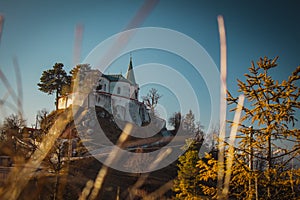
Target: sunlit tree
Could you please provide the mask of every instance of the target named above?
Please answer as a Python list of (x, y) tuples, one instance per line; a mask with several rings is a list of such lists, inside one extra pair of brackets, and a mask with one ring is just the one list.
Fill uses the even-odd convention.
[(200, 191), (199, 169), (195, 167), (198, 161), (199, 161), (198, 150), (196, 147), (198, 146), (195, 141), (189, 141), (193, 143), (189, 145), (189, 149), (181, 156), (179, 157), (178, 162), (178, 173), (177, 177), (174, 181), (173, 191), (176, 193), (176, 199), (180, 200), (183, 199), (195, 199), (200, 198), (201, 189)]
[[(239, 147), (240, 151), (247, 154), (249, 158), (248, 163), (250, 176), (252, 180), (256, 171), (253, 166), (254, 160), (264, 161), (266, 165), (262, 172), (257, 172), (260, 180), (265, 180), (262, 183), (265, 189), (260, 192), (268, 198), (283, 198), (282, 194), (289, 195), (285, 193), (286, 187), (291, 188), (291, 184), (295, 181), (291, 181), (283, 182), (289, 177), (285, 175), (287, 167), (295, 156), (300, 153), (299, 138), (300, 140), (299, 128), (295, 127), (296, 115), (300, 107), (299, 97), (300, 93), (299, 83), (300, 75), (300, 66), (296, 68), (289, 77), (281, 82), (274, 80), (271, 76), (271, 70), (277, 66), (276, 62), (278, 57), (271, 59), (264, 57), (259, 60), (255, 66), (254, 61), (249, 69), (250, 74), (245, 74), (246, 80), (245, 82), (238, 80), (239, 92), (243, 93), (248, 103), (243, 107), (244, 115), (241, 121), (239, 132), (241, 133)], [(237, 104), (237, 99), (228, 92), (228, 100), (229, 104)], [(249, 180), (250, 188), (254, 181)], [(278, 162), (281, 158), (283, 162)]]
[[(253, 62), (249, 70), (250, 74), (245, 74), (246, 80), (245, 82), (238, 80), (239, 92), (245, 95), (246, 102), (243, 107), (243, 116), (240, 121), (237, 140), (237, 144), (235, 147), (230, 186), (229, 197), (238, 199), (242, 198), (249, 199), (257, 198), (270, 199), (295, 199), (299, 197), (300, 170), (292, 167), (291, 162), (300, 152), (299, 140), (300, 142), (299, 128), (295, 127), (296, 115), (300, 107), (299, 99), (300, 89), (298, 86), (300, 77), (300, 67), (297, 67), (291, 76), (281, 82), (273, 80), (271, 76), (271, 70), (277, 66), (276, 62), (277, 58), (273, 59), (269, 59), (266, 57), (260, 59), (255, 66)], [(217, 160), (207, 155), (208, 162), (199, 161), (197, 167), (200, 168), (202, 180), (216, 180), (218, 171), (217, 164)], [(202, 183), (201, 188), (205, 194), (212, 198), (216, 197), (216, 188), (207, 186)], [(233, 97), (228, 91), (228, 103), (236, 106), (238, 98)], [(225, 164), (228, 152), (225, 150)], [(237, 110), (234, 107), (232, 111)]]
[[(174, 182), (173, 190), (176, 194), (176, 199), (201, 199), (200, 195), (204, 193), (200, 189), (200, 185), (199, 170), (196, 165), (200, 158), (199, 155), (199, 150), (202, 144), (203, 140), (203, 131), (200, 122), (195, 123), (195, 117), (193, 112), (191, 110), (181, 119), (181, 113), (174, 113), (173, 117), (170, 118), (170, 122), (174, 123), (174, 127), (181, 126), (176, 129), (184, 132), (186, 134), (190, 137), (186, 140), (186, 144), (183, 148), (186, 150), (183, 155), (179, 157), (177, 167), (178, 165), (178, 175)], [(182, 126), (179, 124), (182, 123)]]
[(18, 131), (23, 128), (26, 124), (26, 120), (25, 120), (21, 117), (15, 114), (13, 114), (9, 116), (4, 119), (3, 124), (3, 130), (14, 130)]
[[(226, 169), (229, 154), (227, 141), (225, 141), (226, 146), (225, 151), (225, 171), (231, 170), (231, 177), (229, 183), (229, 199), (299, 199), (300, 169), (293, 166), (292, 161), (300, 154), (300, 147), (299, 142), (300, 140), (299, 127), (294, 126), (297, 120), (296, 117), (299, 112), (300, 104), (299, 100), (300, 90), (299, 86), (300, 72), (300, 65), (287, 79), (280, 82), (272, 79), (271, 72), (277, 65), (276, 62), (277, 58), (273, 59), (269, 59), (265, 57), (260, 59), (255, 66), (253, 62), (249, 70), (249, 74), (245, 74), (246, 81), (238, 80), (239, 92), (245, 96), (246, 101), (242, 109), (242, 117), (238, 125), (239, 127), (236, 139), (237, 143), (234, 147), (234, 154), (232, 168)], [(211, 153), (207, 153), (203, 159), (197, 161), (197, 164), (193, 167), (198, 170), (198, 174), (193, 180), (199, 181), (199, 187), (205, 196), (212, 199), (217, 199), (217, 178), (219, 170), (218, 159)], [(238, 105), (238, 98), (233, 97), (229, 91), (227, 100), (229, 104)], [(194, 188), (182, 183), (181, 188)], [(197, 199), (197, 196), (192, 196), (188, 199)], [(181, 169), (178, 173), (178, 177), (183, 173)], [(231, 111), (237, 110), (235, 105)], [(179, 160), (182, 163), (184, 157)], [(192, 172), (193, 168), (189, 170)]]
[(54, 93), (55, 93), (56, 97), (55, 99), (56, 111), (58, 108), (58, 100), (60, 96), (68, 92), (69, 91), (69, 87), (71, 83), (71, 76), (67, 75), (66, 71), (62, 68), (65, 66), (61, 63), (55, 63), (52, 69), (47, 70), (43, 72), (41, 77), (40, 78), (40, 83), (37, 84), (39, 88), (39, 90), (46, 93), (50, 95)]

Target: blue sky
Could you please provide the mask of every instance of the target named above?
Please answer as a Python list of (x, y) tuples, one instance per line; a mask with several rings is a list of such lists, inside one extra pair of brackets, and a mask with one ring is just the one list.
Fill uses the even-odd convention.
[[(71, 1), (60, 1), (56, 0), (46, 1), (30, 0), (26, 1), (8, 0), (0, 0), (0, 12), (5, 18), (0, 47), (0, 68), (7, 77), (12, 86), (16, 90), (16, 76), (13, 69), (13, 57), (16, 56), (19, 62), (23, 87), (23, 96), (24, 112), (29, 126), (34, 123), (35, 114), (38, 110), (46, 108), (50, 111), (54, 109), (54, 97), (38, 91), (37, 84), (43, 71), (52, 67), (55, 62), (63, 62), (68, 72), (73, 66), (74, 31), (77, 24), (82, 24), (84, 28), (80, 60), (83, 61), (98, 44), (113, 35), (118, 33), (124, 29), (142, 5), (143, 1), (134, 0), (130, 1), (98, 1), (94, 0), (88, 1), (77, 0)], [(177, 1), (167, 0), (159, 1), (139, 27), (159, 27), (171, 29), (182, 33), (197, 41), (207, 52), (219, 67), (219, 39), (217, 21), (217, 16), (221, 14), (224, 18), (226, 27), (228, 55), (228, 84), (229, 90), (236, 94), (236, 78), (244, 79), (242, 74), (246, 73), (251, 61), (263, 56), (274, 57), (279, 55), (279, 66), (271, 72), (275, 79), (285, 79), (300, 63), (299, 59), (300, 51), (300, 28), (299, 3), (295, 1), (197, 1)], [(205, 127), (209, 122), (206, 116), (210, 108), (209, 95), (204, 81), (196, 75), (192, 67), (184, 60), (166, 52), (150, 50), (132, 52), (134, 66), (150, 63), (161, 63), (172, 67), (182, 74), (192, 84), (200, 103), (200, 120)], [(170, 100), (172, 91), (162, 87), (158, 88), (164, 95), (160, 102), (170, 113), (177, 110), (176, 100)], [(125, 73), (129, 60), (129, 55), (124, 55), (117, 60), (107, 72), (112, 73)], [(0, 121), (9, 114), (15, 112), (5, 105), (1, 110)], [(0, 88), (0, 99), (5, 96), (6, 90), (1, 81)], [(150, 85), (142, 87), (141, 93), (145, 94)], [(11, 97), (7, 101), (15, 104)], [(212, 77), (213, 80), (219, 77)]]

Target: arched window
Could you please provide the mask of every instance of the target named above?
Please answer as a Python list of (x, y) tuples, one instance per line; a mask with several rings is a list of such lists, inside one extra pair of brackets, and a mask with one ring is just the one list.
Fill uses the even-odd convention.
[(119, 86), (117, 89), (117, 94), (120, 94), (121, 92), (121, 88)]
[(106, 91), (106, 84), (104, 84), (103, 91)]

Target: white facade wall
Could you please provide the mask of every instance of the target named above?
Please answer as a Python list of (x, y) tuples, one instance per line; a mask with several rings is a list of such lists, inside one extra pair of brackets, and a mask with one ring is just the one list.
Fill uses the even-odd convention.
[(130, 98), (130, 84), (126, 82), (118, 81), (120, 82), (110, 82), (110, 92), (108, 92), (114, 95), (122, 96), (128, 98)]
[(109, 80), (105, 79), (107, 78), (101, 77), (99, 81), (99, 85), (101, 85), (102, 86), (100, 91), (101, 91), (109, 93), (110, 91), (110, 84)]
[(138, 98), (138, 94), (139, 90), (138, 85), (131, 85), (130, 88), (130, 98), (135, 99), (137, 100)]
[(94, 83), (98, 85), (92, 93), (88, 95), (87, 94), (83, 95), (84, 89), (80, 92), (76, 92), (67, 96), (59, 98), (58, 103), (58, 109), (65, 109), (72, 105), (75, 105), (83, 107), (92, 107), (97, 106), (103, 108), (110, 113), (116, 118), (136, 124), (140, 126), (144, 123), (150, 122), (150, 117), (147, 109), (144, 104), (138, 102), (138, 96), (139, 88), (137, 84), (133, 85), (126, 81), (113, 81), (111, 82), (105, 77), (102, 76)]
[(150, 122), (150, 119), (149, 114), (147, 110), (144, 105), (135, 100), (132, 100), (128, 98), (120, 97), (122, 96), (108, 95), (99, 93), (95, 95), (95, 99), (101, 100), (100, 101), (94, 105), (99, 106), (105, 108), (106, 110), (112, 114), (115, 118), (137, 124), (137, 125), (141, 126), (143, 122)]
[(67, 97), (62, 97), (58, 99), (58, 109), (64, 109), (68, 107), (66, 104), (67, 100)]

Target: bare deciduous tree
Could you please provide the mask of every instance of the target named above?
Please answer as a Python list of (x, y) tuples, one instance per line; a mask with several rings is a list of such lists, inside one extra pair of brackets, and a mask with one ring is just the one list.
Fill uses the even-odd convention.
[(157, 105), (159, 100), (162, 96), (163, 95), (159, 94), (157, 89), (153, 88), (151, 88), (146, 96), (143, 96), (142, 98), (145, 104), (150, 111), (152, 115), (153, 113), (154, 115), (154, 110)]

